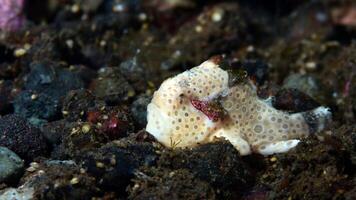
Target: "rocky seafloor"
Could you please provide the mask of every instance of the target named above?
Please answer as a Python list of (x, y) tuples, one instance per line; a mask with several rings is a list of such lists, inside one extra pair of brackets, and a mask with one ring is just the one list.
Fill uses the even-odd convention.
[[(105, 200), (118, 199), (229, 199), (255, 200), (282, 199), (356, 199), (356, 42), (356, 5), (353, 1), (325, 0), (306, 1), (290, 0), (242, 0), (236, 1), (186, 0), (27, 0), (15, 16), (24, 21), (0, 32), (0, 199), (79, 199)], [(309, 110), (321, 105), (331, 108), (333, 120), (323, 132), (305, 139), (289, 152), (267, 156), (255, 154), (243, 156), (227, 141), (219, 141), (188, 149), (169, 149), (161, 145), (144, 129), (146, 125), (146, 107), (155, 91), (165, 79), (199, 64), (214, 55), (223, 55), (230, 67), (244, 70), (256, 83), (260, 97), (276, 96), (272, 106), (291, 113)]]

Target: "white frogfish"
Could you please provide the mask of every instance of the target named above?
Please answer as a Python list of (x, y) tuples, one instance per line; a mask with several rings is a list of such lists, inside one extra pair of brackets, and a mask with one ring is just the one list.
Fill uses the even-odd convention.
[(313, 110), (292, 114), (275, 109), (268, 101), (260, 99), (257, 95), (255, 86), (249, 81), (244, 81), (231, 85), (231, 73), (219, 67), (220, 58), (214, 57), (200, 65), (166, 80), (161, 85), (159, 89), (154, 93), (153, 98), (147, 108), (147, 125), (146, 130), (151, 134), (161, 143), (167, 147), (192, 147), (202, 144), (211, 142), (219, 138), (223, 138), (229, 141), (239, 151), (240, 155), (247, 155), (253, 152), (265, 155), (286, 152), (297, 145), (302, 138), (323, 130), (325, 126), (331, 119), (331, 113), (327, 107), (319, 107)]

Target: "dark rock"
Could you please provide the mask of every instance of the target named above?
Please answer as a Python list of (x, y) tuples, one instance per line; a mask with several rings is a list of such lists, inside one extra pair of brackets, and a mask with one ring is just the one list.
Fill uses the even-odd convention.
[[(220, 3), (207, 7), (200, 13), (193, 18), (189, 20), (179, 28), (176, 34), (170, 38), (169, 44), (175, 47), (180, 53), (181, 57), (187, 62), (198, 64), (207, 57), (219, 54), (226, 53), (242, 44), (242, 41), (246, 40), (250, 33), (248, 30), (247, 20), (243, 15), (239, 6), (236, 2), (231, 2), (229, 3)], [(215, 20), (217, 21), (211, 20), (214, 14), (216, 15), (220, 15), (221, 19)], [(208, 19), (206, 20), (200, 20), (202, 19)]]
[[(80, 48), (80, 54), (83, 58), (82, 59), (84, 63), (94, 69), (98, 69), (103, 66), (106, 66), (107, 63), (109, 58), (109, 55), (105, 53), (106, 52), (102, 50), (96, 47), (98, 46), (90, 44), (86, 44)], [(72, 62), (79, 63), (77, 62), (79, 61), (75, 62), (76, 57), (79, 57), (75, 55), (70, 55), (67, 57), (73, 57), (70, 59), (74, 61)]]
[(39, 128), (47, 123), (48, 121), (46, 120), (34, 117), (30, 117), (32, 118), (27, 119), (29, 123), (38, 128)]
[(60, 145), (55, 150), (55, 158), (71, 158), (79, 154), (83, 151), (85, 151), (98, 148), (109, 141), (107, 137), (99, 131), (97, 127), (92, 125), (88, 123), (74, 123), (70, 124), (67, 124), (68, 128), (67, 128), (65, 133), (62, 137)]
[(7, 79), (15, 77), (19, 74), (21, 67), (17, 62), (13, 62), (15, 61), (15, 57), (13, 54), (14, 50), (12, 48), (8, 48), (8, 47), (1, 44), (0, 45), (0, 59), (1, 57), (0, 64), (0, 78), (5, 79), (3, 78)]
[(33, 188), (25, 187), (21, 187), (23, 188), (7, 188), (3, 190), (0, 191), (0, 199), (8, 200), (9, 199), (14, 200), (12, 199), (21, 200), (33, 199), (34, 198), (33, 193)]
[(282, 89), (277, 92), (272, 101), (272, 106), (280, 110), (288, 111), (293, 113), (296, 112), (301, 112), (314, 109), (315, 108), (319, 106), (320, 106), (320, 104), (314, 100), (314, 99), (300, 91), (296, 89)]
[[(160, 83), (167, 78), (177, 74), (177, 71), (170, 71), (179, 66), (186, 65), (186, 61), (181, 59), (179, 51), (169, 45), (165, 45), (169, 42), (160, 36), (162, 35), (148, 30), (144, 30), (139, 32), (129, 31), (120, 38), (119, 46), (127, 46), (131, 48), (118, 48), (110, 62), (110, 66), (118, 66), (122, 69), (121, 73), (125, 75), (125, 77), (137, 92), (147, 92), (147, 90), (154, 90), (155, 86), (159, 86)], [(166, 66), (164, 70), (162, 66), (167, 64), (172, 67)], [(150, 42), (146, 44), (147, 38), (150, 38)], [(136, 74), (131, 72), (139, 73), (141, 77), (137, 76)]]
[(145, 127), (147, 123), (147, 106), (150, 102), (152, 97), (151, 96), (143, 95), (141, 96), (140, 96), (132, 103), (131, 108), (131, 112), (133, 117), (135, 121), (138, 125), (141, 128)]
[(41, 130), (45, 139), (46, 139), (49, 144), (51, 144), (52, 147), (58, 145), (59, 145), (63, 138), (67, 133), (71, 131), (69, 127), (70, 127), (70, 124), (64, 120), (58, 120), (60, 121), (55, 121), (44, 124), (41, 128)]
[(111, 28), (116, 27), (117, 30), (120, 31), (124, 30), (129, 25), (133, 27), (137, 27), (139, 24), (137, 21), (137, 14), (135, 17), (133, 12), (129, 13), (127, 11), (119, 14), (117, 13), (112, 13), (101, 15), (99, 15), (95, 17), (94, 22), (97, 26), (97, 29), (100, 30), (104, 31)]
[[(323, 142), (319, 141), (315, 136), (311, 136), (305, 140), (299, 143), (295, 149), (285, 154), (276, 154), (273, 161), (267, 158), (271, 164), (267, 165), (267, 169), (260, 177), (262, 183), (271, 189), (267, 199), (283, 199), (287, 198), (300, 199), (335, 199), (343, 195), (339, 192), (347, 190), (350, 184), (348, 177), (352, 175), (355, 167), (351, 162), (349, 153), (346, 147), (341, 141), (338, 135), (333, 135), (323, 134), (318, 137), (322, 138)], [(339, 133), (339, 130), (334, 131)]]
[[(334, 132), (336, 132), (338, 139), (339, 137), (341, 141), (339, 142), (342, 144), (343, 148), (347, 149), (350, 154), (352, 164), (355, 166), (356, 166), (356, 126), (354, 125), (348, 126), (344, 125), (340, 127)], [(341, 147), (340, 145), (337, 147)], [(350, 170), (352, 171), (351, 168)]]
[(345, 200), (353, 200), (355, 198), (356, 194), (356, 178), (353, 178), (352, 182), (352, 186), (353, 188), (346, 192), (345, 192), (344, 196)]
[(24, 163), (22, 159), (17, 155), (13, 152), (7, 148), (3, 147), (0, 146), (0, 182), (6, 182), (10, 181), (14, 183), (15, 182), (16, 182), (23, 171)]
[[(30, 91), (26, 90), (24, 91), (23, 91), (15, 98), (14, 103), (14, 109), (15, 113), (24, 116), (29, 119), (32, 118), (51, 120), (53, 120), (59, 117), (60, 112), (61, 108), (60, 104), (59, 99), (57, 99), (52, 96), (50, 96), (45, 93), (37, 93), (33, 91)], [(34, 124), (35, 126), (40, 125), (38, 124)]]
[(268, 190), (266, 188), (260, 187), (256, 187), (254, 188), (250, 191), (245, 194), (244, 194), (242, 199), (245, 200), (267, 200), (268, 194)]
[(80, 119), (85, 119), (87, 112), (88, 109), (92, 107), (96, 106), (96, 102), (95, 98), (90, 91), (82, 89), (80, 90), (75, 90), (68, 93), (63, 102), (63, 106), (62, 113), (63, 114), (65, 119), (69, 121), (76, 121)]
[(49, 62), (42, 63), (31, 63), (31, 69), (30, 73), (26, 76), (25, 81), (25, 89), (35, 91), (39, 93), (43, 92), (50, 96), (57, 98), (61, 97), (67, 94), (71, 90), (79, 89), (83, 87), (83, 81), (79, 77), (79, 76), (71, 72), (70, 70), (62, 68), (58, 64), (54, 64)]
[(315, 77), (310, 75), (292, 74), (285, 79), (283, 83), (283, 88), (289, 88), (296, 89), (308, 95), (320, 103), (325, 103), (327, 97), (326, 97), (324, 91), (323, 93), (323, 88), (321, 84)]
[(230, 192), (237, 193), (244, 191), (252, 185), (254, 181), (254, 177), (248, 167), (241, 158), (237, 150), (228, 142), (218, 142), (199, 146), (190, 150), (184, 150), (168, 151), (163, 153), (159, 160), (159, 164), (160, 166), (174, 169), (187, 168), (197, 177), (210, 183), (216, 189), (224, 192), (223, 197), (231, 196)]
[(106, 67), (108, 68), (101, 68), (99, 71), (99, 76), (92, 84), (92, 89), (95, 95), (99, 98), (101, 98), (110, 103), (115, 103), (126, 100), (132, 95), (134, 94), (134, 91), (130, 84), (127, 81), (118, 68), (112, 68)]
[(25, 78), (25, 90), (18, 95), (14, 102), (15, 113), (25, 116), (28, 118), (36, 118), (49, 120), (53, 120), (59, 117), (61, 109), (62, 98), (71, 90), (82, 88), (84, 85), (82, 80), (75, 74), (66, 69), (63, 69), (50, 63), (36, 63), (31, 65), (31, 71)]
[(13, 97), (11, 90), (13, 89), (13, 85), (12, 81), (0, 81), (0, 114), (4, 114), (8, 113), (12, 111), (11, 101)]
[(69, 69), (70, 69), (70, 71), (76, 74), (84, 81), (86, 87), (87, 86), (88, 86), (93, 79), (96, 78), (97, 74), (96, 71), (89, 68), (84, 65), (71, 65)]
[(13, 49), (12, 49), (9, 47), (5, 45), (1, 44), (0, 47), (0, 56), (3, 58), (1, 62), (2, 63), (7, 61), (8, 62), (13, 62), (15, 60), (15, 56), (13, 54)]
[[(80, 126), (75, 123), (66, 121), (65, 119), (57, 121), (49, 122), (40, 127), (43, 133), (44, 137), (51, 148), (51, 159), (58, 159), (62, 160), (71, 158), (70, 156), (77, 152), (76, 148), (84, 148), (85, 142), (80, 143), (78, 142), (76, 143), (77, 140), (68, 140), (65, 138), (69, 138), (73, 132), (73, 128), (78, 128), (74, 130), (80, 131)], [(93, 141), (88, 139), (92, 135), (88, 134), (86, 138), (90, 141)], [(81, 137), (79, 134), (74, 137)], [(73, 145), (77, 145), (75, 149), (74, 149)], [(87, 147), (90, 148), (90, 145)], [(74, 144), (71, 143), (74, 142)]]
[(71, 199), (75, 200), (88, 199), (88, 200), (95, 196), (99, 191), (95, 186), (95, 179), (87, 174), (78, 166), (72, 161), (47, 161), (42, 163), (36, 163), (32, 165), (33, 170), (28, 171), (24, 176), (24, 177), (21, 181), (22, 185), (23, 186), (19, 188), (33, 188), (33, 199), (44, 199), (48, 200), (63, 199)]
[(147, 76), (147, 68), (143, 62), (140, 62), (139, 58), (136, 56), (133, 58), (121, 63), (119, 67), (121, 72), (125, 77), (133, 86), (135, 89), (142, 92), (146, 90), (148, 77)]
[[(356, 90), (351, 90), (350, 93), (351, 100), (352, 110), (354, 118), (355, 121), (356, 117)], [(356, 86), (356, 77), (353, 82), (350, 84), (350, 88), (355, 88)]]
[(138, 200), (153, 199), (169, 199), (173, 200), (184, 199), (196, 200), (201, 199), (208, 199), (210, 200), (217, 199), (214, 191), (210, 185), (206, 182), (198, 179), (190, 172), (186, 169), (173, 170), (158, 168), (149, 168), (142, 171), (136, 172), (136, 178), (132, 181), (134, 182), (133, 186), (129, 188), (129, 198)]
[(110, 141), (122, 138), (127, 136), (135, 130), (134, 124), (130, 114), (128, 113), (126, 108), (121, 107), (99, 106), (101, 104), (97, 104), (96, 107), (83, 108), (83, 112), (78, 114), (83, 117), (74, 122), (65, 124), (64, 130), (60, 131), (59, 134), (63, 133), (61, 145), (59, 147), (56, 158), (60, 158), (68, 156), (72, 157), (78, 154), (82, 151), (100, 147)]
[(97, 183), (101, 188), (105, 188), (107, 190), (114, 191), (119, 194), (124, 194), (126, 187), (130, 184), (131, 180), (134, 176), (135, 171), (141, 166), (152, 166), (157, 158), (154, 147), (149, 143), (136, 143), (121, 141), (111, 143), (104, 146), (99, 149), (94, 150), (83, 153), (76, 158), (81, 163), (83, 168), (90, 174), (96, 177), (99, 182)]
[(137, 133), (131, 136), (133, 136), (135, 140), (135, 141), (140, 142), (157, 142), (157, 141), (154, 137), (154, 136), (147, 132), (148, 131), (142, 130)]
[[(52, 32), (52, 31), (44, 33), (42, 29), (37, 29), (32, 32), (27, 36), (33, 38), (33, 41), (30, 49), (26, 51), (26, 55), (30, 58), (27, 64), (26, 65), (27, 67), (29, 62), (30, 63), (35, 60), (39, 61), (46, 60), (56, 60), (60, 57), (60, 53), (58, 47), (56, 46), (54, 41), (57, 36), (57, 32)], [(43, 9), (43, 2), (41, 2), (41, 12)], [(26, 36), (22, 35), (20, 35), (21, 39)]]
[(42, 156), (47, 154), (47, 145), (43, 136), (40, 130), (30, 125), (26, 120), (19, 116), (10, 114), (0, 118), (0, 145), (8, 148), (13, 151), (21, 157), (27, 161), (29, 161), (38, 156)]

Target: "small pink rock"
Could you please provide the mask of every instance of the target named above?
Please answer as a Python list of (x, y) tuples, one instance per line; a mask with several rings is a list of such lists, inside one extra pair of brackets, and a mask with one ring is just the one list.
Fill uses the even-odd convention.
[(20, 29), (24, 22), (25, 18), (22, 11), (24, 6), (25, 0), (0, 0), (0, 28), (1, 30), (10, 31), (15, 31), (19, 29)]

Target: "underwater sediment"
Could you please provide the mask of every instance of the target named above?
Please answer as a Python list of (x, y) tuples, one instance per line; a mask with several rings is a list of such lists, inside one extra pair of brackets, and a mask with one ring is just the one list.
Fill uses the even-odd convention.
[(132, 0), (43, 0), (0, 0), (0, 199), (107, 199), (259, 199), (355, 199), (356, 193), (356, 44), (356, 5), (353, 1), (321, 0), (308, 2), (291, 0), (254, 1)]

